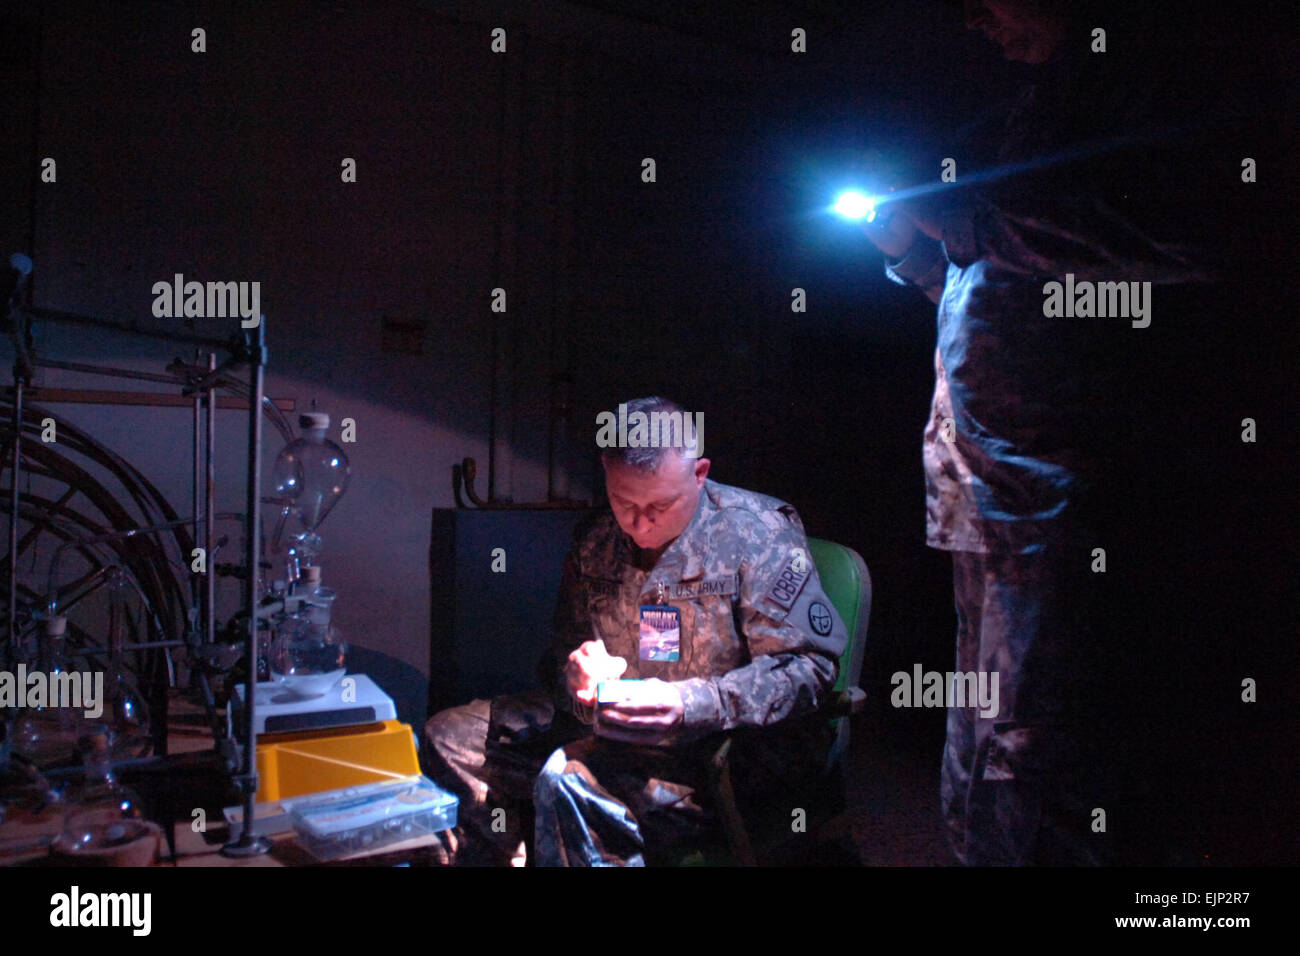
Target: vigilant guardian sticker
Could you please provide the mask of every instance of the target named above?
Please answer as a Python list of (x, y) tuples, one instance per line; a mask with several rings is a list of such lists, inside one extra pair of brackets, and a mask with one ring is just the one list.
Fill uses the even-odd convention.
[(680, 610), (675, 607), (663, 605), (641, 605), (640, 610), (640, 624), (639, 659), (645, 661), (668, 662), (678, 661), (680, 657)]

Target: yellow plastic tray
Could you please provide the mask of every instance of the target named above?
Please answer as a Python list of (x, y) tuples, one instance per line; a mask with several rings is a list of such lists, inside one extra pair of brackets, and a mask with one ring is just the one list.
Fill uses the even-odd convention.
[(257, 742), (258, 802), (276, 801), (284, 798), (420, 774), (415, 738), (409, 725), (394, 720), (367, 725), (297, 732), (259, 735)]

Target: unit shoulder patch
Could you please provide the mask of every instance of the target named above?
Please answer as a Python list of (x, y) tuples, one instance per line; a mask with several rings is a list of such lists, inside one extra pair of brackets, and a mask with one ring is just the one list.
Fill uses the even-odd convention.
[(792, 550), (791, 555), (770, 590), (765, 596), (767, 600), (789, 611), (809, 578), (811, 567), (807, 557), (803, 550), (797, 548)]
[(815, 601), (809, 606), (808, 615), (810, 626), (815, 634), (824, 637), (829, 635), (833, 629), (833, 618), (829, 607), (821, 601)]

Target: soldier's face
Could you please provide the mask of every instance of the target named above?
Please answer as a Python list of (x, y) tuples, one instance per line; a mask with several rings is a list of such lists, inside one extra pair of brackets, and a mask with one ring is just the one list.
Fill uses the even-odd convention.
[(1034, 64), (1044, 63), (1051, 59), (1059, 47), (1065, 31), (1064, 21), (1035, 0), (965, 0), (966, 25), (970, 29), (979, 29), (991, 40), (1000, 46), (1006, 59)]
[(685, 459), (675, 452), (670, 452), (657, 470), (648, 473), (617, 464), (605, 463), (606, 488), (612, 511), (621, 529), (642, 549), (657, 550), (667, 545), (683, 532), (693, 517), (699, 502), (699, 493), (705, 481), (710, 465), (709, 459)]

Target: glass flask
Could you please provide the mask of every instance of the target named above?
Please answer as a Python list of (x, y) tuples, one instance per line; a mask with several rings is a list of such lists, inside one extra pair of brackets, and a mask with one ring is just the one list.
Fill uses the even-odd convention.
[[(319, 540), (314, 533), (346, 490), (350, 475), (350, 464), (347, 456), (339, 446), (325, 436), (331, 420), (327, 414), (311, 412), (300, 415), (301, 436), (286, 446), (277, 457), (273, 470), (277, 497), (298, 521), (302, 533), (295, 536), (299, 543), (299, 551), (319, 552)], [(315, 563), (309, 560), (302, 563)]]
[(112, 755), (121, 758), (147, 755), (152, 746), (149, 708), (135, 678), (125, 666), (126, 620), (130, 587), (123, 569), (115, 565), (109, 569), (107, 575), (109, 602), (109, 628), (107, 642), (110, 658), (104, 677), (104, 689), (106, 716), (112, 716)]
[(92, 725), (82, 740), (84, 780), (80, 788), (72, 792), (62, 830), (57, 840), (57, 849), (66, 853), (112, 848), (131, 843), (150, 832), (137, 793), (117, 781), (113, 772), (112, 755), (115, 744), (111, 727), (103, 723)]
[[(26, 708), (15, 724), (14, 750), (42, 768), (73, 764), (83, 721), (82, 711), (69, 707), (40, 705)], [(64, 615), (53, 615), (44, 622), (44, 635), (40, 645), (40, 655), (36, 666), (46, 677), (48, 684), (52, 684), (56, 675), (71, 672), (65, 644), (67, 621)]]
[(322, 696), (338, 684), (346, 672), (347, 645), (330, 621), (335, 592), (327, 588), (318, 588), (297, 613), (286, 618), (279, 629), (272, 648), (270, 664), (271, 676), (292, 697), (307, 699)]

